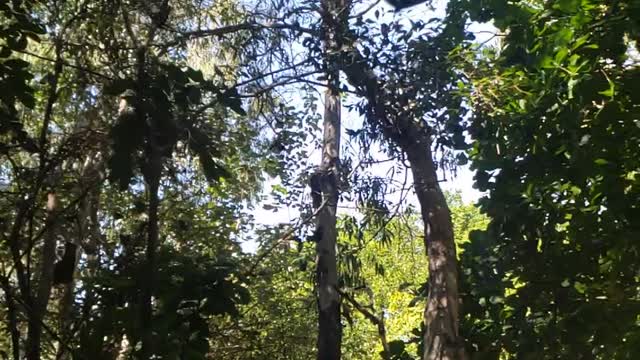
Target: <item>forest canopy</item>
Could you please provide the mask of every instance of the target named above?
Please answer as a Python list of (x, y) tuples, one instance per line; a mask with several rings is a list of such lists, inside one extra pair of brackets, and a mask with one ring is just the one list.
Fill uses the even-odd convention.
[(316, 359), (321, 360), (640, 359), (640, 57), (640, 0), (407, 0), (8, 0), (0, 2), (0, 358), (5, 359)]

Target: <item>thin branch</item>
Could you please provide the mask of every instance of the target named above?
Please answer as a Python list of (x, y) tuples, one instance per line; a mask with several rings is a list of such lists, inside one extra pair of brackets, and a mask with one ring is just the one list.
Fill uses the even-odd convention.
[(253, 78), (242, 81), (236, 84), (235, 87), (238, 87), (248, 85), (249, 83), (257, 81), (267, 77), (275, 75), (286, 71), (293, 70), (302, 65), (311, 61), (310, 59), (306, 59), (302, 61), (294, 64), (293, 64), (288, 67), (282, 68), (265, 73), (261, 73), (257, 76)]
[(46, 143), (49, 127), (53, 113), (53, 106), (57, 99), (58, 81), (63, 70), (62, 57), (62, 47), (61, 38), (57, 38), (55, 42), (55, 53), (54, 70), (53, 74), (49, 79), (49, 91), (43, 119), (43, 123), (39, 138), (39, 147), (41, 154), (40, 171), (42, 172), (47, 161), (47, 150)]
[[(62, 61), (62, 66), (71, 68), (83, 71), (90, 74), (109, 80), (113, 80), (113, 78), (109, 76), (84, 67), (69, 63), (69, 62)], [(53, 62), (57, 60), (49, 58), (36, 54), (30, 52), (25, 50), (20, 50), (14, 49), (13, 51), (37, 58), (44, 61)]]
[(244, 30), (266, 30), (264, 29), (273, 30), (292, 30), (310, 34), (311, 35), (316, 35), (319, 33), (312, 29), (302, 27), (299, 25), (283, 23), (267, 24), (262, 24), (254, 22), (244, 23), (226, 26), (213, 29), (204, 29), (181, 33), (185, 41), (186, 40), (202, 37), (211, 36), (221, 36)]
[(335, 288), (337, 292), (350, 303), (360, 312), (371, 322), (375, 325), (380, 324), (381, 320), (364, 306), (352, 297), (349, 293), (345, 292), (338, 288)]
[(255, 270), (260, 263), (281, 243), (290, 239), (293, 234), (303, 226), (307, 224), (313, 220), (326, 205), (329, 199), (325, 199), (317, 209), (309, 216), (305, 218), (299, 223), (295, 226), (293, 226), (288, 230), (278, 239), (273, 242), (273, 244), (260, 255), (258, 256), (256, 260), (253, 264), (245, 274), (246, 275), (252, 275)]
[(352, 304), (356, 310), (357, 310), (374, 325), (377, 327), (381, 343), (383, 347), (383, 357), (386, 359), (390, 359), (391, 355), (389, 347), (386, 336), (386, 329), (383, 316), (379, 317), (374, 314), (352, 297), (349, 293), (345, 292), (340, 289), (336, 287), (335, 289), (339, 294), (342, 297)]
[(360, 13), (350, 16), (349, 19), (357, 18), (362, 16), (364, 15), (380, 3), (381, 0), (377, 0), (372, 3), (372, 4), (362, 11)]

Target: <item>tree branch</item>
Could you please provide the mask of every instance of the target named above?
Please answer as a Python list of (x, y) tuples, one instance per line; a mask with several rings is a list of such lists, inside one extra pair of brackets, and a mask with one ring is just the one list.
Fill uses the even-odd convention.
[(186, 32), (182, 32), (183, 40), (187, 40), (195, 38), (210, 36), (222, 36), (236, 32), (246, 30), (254, 31), (261, 30), (291, 30), (309, 34), (312, 35), (318, 35), (317, 31), (312, 29), (303, 27), (299, 25), (285, 23), (263, 24), (255, 22), (247, 22), (239, 24), (231, 25), (212, 29), (203, 29)]
[(327, 205), (328, 199), (324, 199), (320, 206), (310, 215), (302, 220), (300, 223), (295, 226), (293, 226), (282, 235), (279, 239), (275, 240), (273, 244), (266, 250), (262, 254), (258, 256), (256, 260), (253, 264), (245, 274), (246, 275), (253, 275), (253, 273), (257, 267), (276, 247), (279, 244), (290, 239), (293, 234), (303, 226), (307, 224), (312, 221), (321, 210)]

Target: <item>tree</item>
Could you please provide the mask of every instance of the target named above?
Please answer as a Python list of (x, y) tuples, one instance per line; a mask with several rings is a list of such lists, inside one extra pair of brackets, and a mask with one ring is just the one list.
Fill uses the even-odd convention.
[[(379, 325), (371, 320), (371, 316), (383, 321), (389, 353), (387, 359), (417, 359), (422, 357), (422, 317), (427, 294), (424, 279), (427, 275), (428, 260), (424, 255), (424, 243), (419, 237), (421, 219), (412, 208), (391, 212), (378, 223), (363, 208), (371, 203), (362, 203), (361, 213), (366, 217), (344, 215), (339, 218), (338, 260), (343, 322), (342, 357), (346, 359), (380, 359), (384, 349)], [(314, 359), (317, 355), (314, 339), (317, 328), (317, 311), (313, 270), (315, 262), (315, 244), (311, 242), (299, 242), (291, 240), (277, 242), (270, 255), (257, 263), (248, 285), (252, 295), (251, 302), (239, 307), (240, 321), (229, 318), (217, 321), (211, 332), (212, 346), (218, 355), (226, 359)], [(459, 195), (448, 193), (458, 244), (467, 243), (470, 230), (484, 229), (486, 220), (473, 205), (463, 203)], [(260, 238), (279, 239), (282, 232), (276, 228), (259, 232)], [(258, 261), (259, 253), (250, 260)]]
[(636, 175), (639, 137), (637, 122), (637, 45), (629, 40), (638, 34), (637, 2), (574, 1), (511, 3), (497, 1), (483, 6), (474, 2), (459, 2), (472, 19), (493, 20), (504, 36), (498, 48), (485, 51), (474, 72), (474, 117), (471, 133), (475, 140), (471, 156), (476, 173), (476, 186), (489, 193), (480, 201), (481, 209), (492, 219), (487, 231), (474, 233), (463, 255), (463, 264), (469, 269), (465, 281), (467, 290), (465, 331), (479, 358), (523, 358), (630, 359), (638, 356), (637, 316), (638, 312), (637, 263), (637, 204), (638, 179)]
[[(455, 91), (458, 78), (446, 56), (463, 38), (463, 23), (454, 17), (439, 35), (420, 37), (404, 47), (392, 47), (388, 54), (389, 62), (376, 62), (377, 66), (371, 66), (370, 61), (358, 46), (359, 34), (367, 34), (364, 30), (359, 33), (349, 29), (349, 24), (345, 21), (336, 25), (338, 33), (345, 39), (341, 55), (340, 67), (359, 96), (366, 98), (367, 104), (361, 107), (361, 112), (366, 115), (369, 129), (382, 135), (392, 146), (400, 149), (410, 164), (414, 181), (414, 188), (420, 203), (424, 226), (424, 239), (429, 261), (429, 300), (425, 314), (425, 348), (424, 359), (466, 359), (462, 338), (458, 330), (459, 317), (458, 274), (453, 230), (446, 200), (438, 183), (437, 169), (432, 148), (436, 144), (447, 146), (454, 149), (464, 147), (461, 122), (464, 111)], [(380, 35), (385, 39), (383, 46), (392, 44), (390, 38), (396, 30), (400, 38), (411, 39), (410, 31), (403, 31), (399, 24), (381, 26)], [(444, 141), (436, 141), (439, 129), (446, 124), (448, 128), (444, 132)], [(348, 12), (351, 6), (347, 4), (341, 4), (344, 12)], [(417, 30), (424, 28), (423, 24), (414, 26)], [(444, 103), (447, 108), (444, 112), (439, 112)], [(377, 72), (390, 76), (381, 78)], [(368, 49), (367, 54), (376, 53)], [(357, 24), (363, 24), (361, 17)]]
[[(15, 89), (2, 98), (2, 136), (0, 172), (2, 176), (1, 224), (2, 244), (1, 260), (3, 301), (10, 310), (2, 313), (14, 359), (88, 357), (134, 354), (139, 339), (145, 338), (144, 351), (185, 356), (204, 356), (208, 351), (208, 322), (213, 315), (236, 314), (235, 306), (248, 301), (242, 278), (236, 273), (238, 247), (232, 240), (242, 210), (238, 205), (255, 194), (259, 177), (246, 176), (265, 164), (259, 160), (252, 164), (258, 130), (245, 115), (237, 90), (186, 66), (182, 42), (188, 24), (179, 17), (197, 7), (197, 3), (182, 3), (167, 17), (136, 2), (98, 3), (83, 1), (53, 2), (40, 6), (27, 1), (0, 5), (2, 30), (2, 84)], [(52, 286), (58, 246), (72, 243), (81, 249), (72, 267), (71, 283)], [(201, 219), (211, 217), (211, 222), (177, 219), (162, 206), (190, 193), (196, 200), (188, 203)], [(179, 242), (197, 234), (199, 241), (189, 256), (178, 254)], [(231, 167), (246, 180), (241, 185), (216, 182), (222, 175), (231, 176)], [(145, 205), (139, 190), (146, 179), (151, 189), (150, 204)], [(164, 330), (164, 334), (173, 341), (153, 340), (151, 328)], [(171, 185), (184, 186), (180, 195), (171, 194)], [(51, 32), (44, 35), (37, 23), (46, 23)], [(106, 169), (117, 188), (104, 182)], [(147, 271), (142, 271), (142, 253), (146, 252)], [(38, 33), (43, 43), (28, 42), (26, 37), (37, 38)], [(182, 278), (176, 280), (170, 269), (176, 269)], [(157, 283), (175, 285), (169, 291)], [(178, 231), (166, 225), (179, 222)], [(233, 117), (227, 108), (241, 114)], [(211, 224), (221, 228), (211, 233)], [(146, 39), (139, 45), (137, 35)], [(142, 312), (145, 321), (136, 320)]]
[(337, 260), (337, 243), (338, 235), (336, 227), (337, 217), (337, 205), (339, 197), (340, 159), (341, 108), (339, 71), (336, 66), (334, 55), (341, 46), (335, 24), (343, 21), (348, 13), (342, 11), (345, 5), (326, 0), (321, 3), (321, 14), (323, 21), (324, 65), (326, 69), (327, 89), (325, 94), (324, 127), (321, 164), (317, 173), (313, 174), (310, 181), (314, 208), (320, 209), (317, 222), (317, 262), (316, 277), (318, 293), (318, 360), (339, 360), (341, 356), (342, 328), (340, 310), (341, 306), (340, 302)]

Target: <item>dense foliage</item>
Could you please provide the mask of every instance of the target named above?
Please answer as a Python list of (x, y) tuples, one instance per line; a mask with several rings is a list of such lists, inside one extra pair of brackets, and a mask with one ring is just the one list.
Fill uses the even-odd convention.
[[(397, 1), (349, 0), (250, 1), (156, 0), (0, 0), (0, 335), (0, 355), (4, 359), (329, 359), (318, 344), (320, 255), (321, 223), (328, 206), (309, 185), (324, 167), (330, 139), (340, 148), (340, 161), (331, 165), (335, 198), (337, 285), (328, 289), (337, 300), (343, 359), (634, 359), (640, 357), (640, 66), (640, 2), (636, 0), (483, 1), (449, 0), (441, 18), (431, 17), (436, 1)], [(483, 194), (476, 204), (463, 202), (460, 193), (442, 193), (439, 183), (470, 163), (476, 186)], [(329, 98), (342, 105), (342, 139), (330, 138), (322, 114), (330, 117)], [(469, 24), (488, 28), (474, 35)]]
[(497, 48), (485, 50), (474, 74), (474, 121), (470, 131), (476, 142), (471, 154), (478, 188), (489, 193), (479, 204), (492, 220), (486, 232), (474, 233), (463, 261), (469, 288), (467, 304), (470, 341), (486, 358), (497, 358), (499, 354), (515, 358), (632, 359), (639, 356), (638, 319), (640, 301), (638, 289), (638, 182), (640, 131), (638, 120), (638, 89), (637, 45), (640, 4), (636, 1), (584, 1), (502, 3), (498, 1), (484, 9), (470, 9), (472, 18), (495, 14), (495, 23), (506, 35)]

